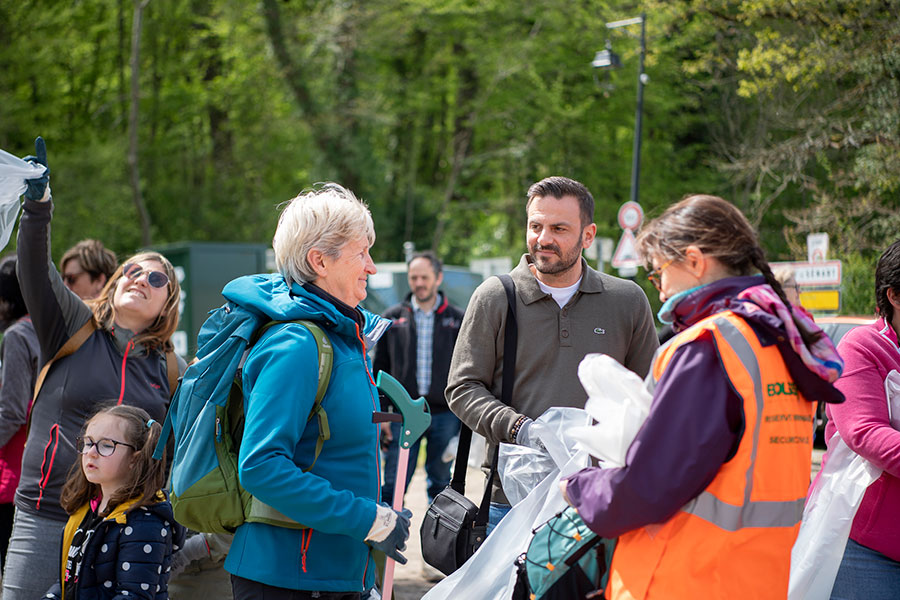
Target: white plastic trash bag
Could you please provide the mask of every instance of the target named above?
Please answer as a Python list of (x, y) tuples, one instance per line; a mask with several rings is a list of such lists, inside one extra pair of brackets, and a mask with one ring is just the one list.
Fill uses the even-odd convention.
[(892, 428), (896, 430), (900, 430), (900, 371), (892, 370), (888, 375), (885, 381), (885, 390), (888, 401), (888, 405), (889, 417)]
[(544, 444), (547, 452), (521, 445), (501, 443), (499, 447), (498, 468), (501, 485), (510, 504), (514, 506), (520, 502), (561, 464), (566, 463), (577, 451), (574, 441), (566, 439), (565, 433), (574, 428), (582, 427), (590, 423), (590, 418), (585, 411), (578, 409), (550, 409), (532, 423), (532, 434)]
[[(842, 559), (854, 518), (866, 490), (881, 475), (882, 470), (852, 451), (840, 437), (837, 431), (828, 441), (828, 456), (824, 466), (808, 496), (798, 537), (792, 549), (788, 600), (827, 600), (831, 595), (832, 588)], [(885, 382), (885, 388), (891, 424), (894, 429), (900, 429), (900, 373), (894, 370), (890, 372)]]
[(19, 197), (26, 191), (25, 179), (39, 178), (47, 168), (27, 162), (0, 149), (0, 249), (4, 248), (8, 242), (16, 221), (20, 207)]
[(573, 429), (569, 435), (579, 442), (579, 447), (598, 459), (603, 468), (624, 467), (627, 450), (649, 414), (652, 396), (638, 375), (624, 367), (613, 358), (604, 354), (588, 354), (579, 365), (578, 375), (589, 397), (585, 409), (598, 424)]
[[(424, 596), (422, 600), (472, 600), (505, 599), (511, 597), (516, 577), (514, 561), (527, 548), (532, 536), (532, 530), (566, 507), (557, 483), (563, 478), (568, 477), (589, 464), (587, 452), (575, 450), (575, 443), (564, 430), (570, 422), (589, 423), (589, 417), (584, 410), (572, 408), (551, 408), (534, 423), (541, 422), (540, 437), (556, 466), (551, 473), (506, 515), (474, 555), (459, 569), (435, 586)], [(547, 427), (547, 423), (556, 423), (557, 430)], [(550, 414), (557, 411), (568, 414)]]

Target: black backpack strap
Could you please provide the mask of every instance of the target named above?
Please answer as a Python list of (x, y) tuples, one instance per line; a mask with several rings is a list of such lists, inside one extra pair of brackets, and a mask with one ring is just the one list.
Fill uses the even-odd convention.
[(498, 276), (504, 287), (508, 302), (507, 321), (505, 329), (501, 400), (506, 406), (511, 406), (512, 396), (515, 380), (515, 370), (517, 346), (517, 325), (516, 304), (515, 285), (510, 275), (504, 274)]
[[(501, 395), (500, 400), (508, 406), (511, 404), (515, 378), (515, 369), (517, 345), (517, 329), (515, 285), (509, 274), (497, 275), (503, 285), (507, 298), (507, 316), (504, 334), (504, 346)], [(466, 473), (472, 434), (472, 430), (463, 424), (461, 428), (451, 487), (459, 493), (464, 494)], [(484, 492), (475, 521), (475, 525), (484, 525), (488, 520), (489, 508), (491, 492), (498, 467), (498, 456), (499, 452), (495, 452), (492, 462), (490, 473), (486, 483)]]

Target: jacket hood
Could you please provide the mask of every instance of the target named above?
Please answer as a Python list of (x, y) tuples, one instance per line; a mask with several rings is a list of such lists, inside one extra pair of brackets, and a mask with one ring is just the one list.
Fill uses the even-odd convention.
[[(250, 275), (238, 278), (228, 283), (222, 291), (224, 297), (249, 309), (256, 311), (272, 320), (282, 321), (304, 319), (320, 323), (342, 335), (356, 337), (356, 321), (345, 315), (331, 302), (307, 290), (302, 286), (296, 283), (289, 287), (283, 276), (279, 273)], [(390, 321), (358, 307), (363, 319), (363, 334), (372, 342), (376, 341), (390, 325)]]

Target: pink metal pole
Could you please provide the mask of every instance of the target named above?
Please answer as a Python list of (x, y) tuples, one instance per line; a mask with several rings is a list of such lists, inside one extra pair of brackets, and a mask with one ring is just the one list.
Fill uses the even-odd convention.
[[(409, 448), (400, 448), (398, 459), (397, 476), (395, 486), (393, 502), (393, 509), (400, 512), (403, 508), (403, 501), (405, 492), (409, 455), (410, 451)], [(387, 558), (385, 568), (383, 592), (382, 596), (383, 600), (391, 600), (392, 595), (393, 579), (395, 565), (395, 561), (391, 558)]]

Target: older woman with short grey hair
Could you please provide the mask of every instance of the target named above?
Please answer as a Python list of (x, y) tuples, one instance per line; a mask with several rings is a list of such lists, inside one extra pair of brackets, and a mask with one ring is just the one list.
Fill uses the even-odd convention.
[[(358, 307), (366, 295), (367, 276), (376, 272), (369, 250), (376, 238), (370, 210), (352, 192), (336, 184), (327, 184), (291, 199), (281, 214), (273, 242), (278, 273), (241, 278), (230, 283), (223, 292), (230, 300), (261, 312), (274, 321), (287, 321), (268, 328), (251, 350), (243, 366), (245, 421), (238, 466), (241, 483), (250, 494), (305, 527), (301, 529), (249, 522), (238, 527), (224, 568), (231, 573), (235, 600), (264, 597), (302, 599), (320, 597), (355, 599), (374, 585), (373, 547), (402, 562), (409, 524), (410, 511), (397, 512), (378, 502), (380, 485), (379, 427), (370, 415), (380, 408), (367, 351), (390, 323)], [(323, 331), (333, 350), (333, 365), (329, 385), (322, 401), (331, 435), (317, 448), (321, 424), (312, 415), (320, 375), (315, 330)], [(288, 322), (302, 319), (313, 324)]]
[(370, 213), (364, 204), (357, 199), (351, 191), (333, 183), (324, 185), (321, 189), (300, 196), (290, 201), (281, 214), (273, 242), (277, 270), (290, 282), (304, 283), (316, 281), (319, 277), (308, 256), (310, 251), (315, 249), (332, 258), (340, 257), (342, 248), (349, 240), (364, 238), (370, 248), (375, 242), (374, 224)]

